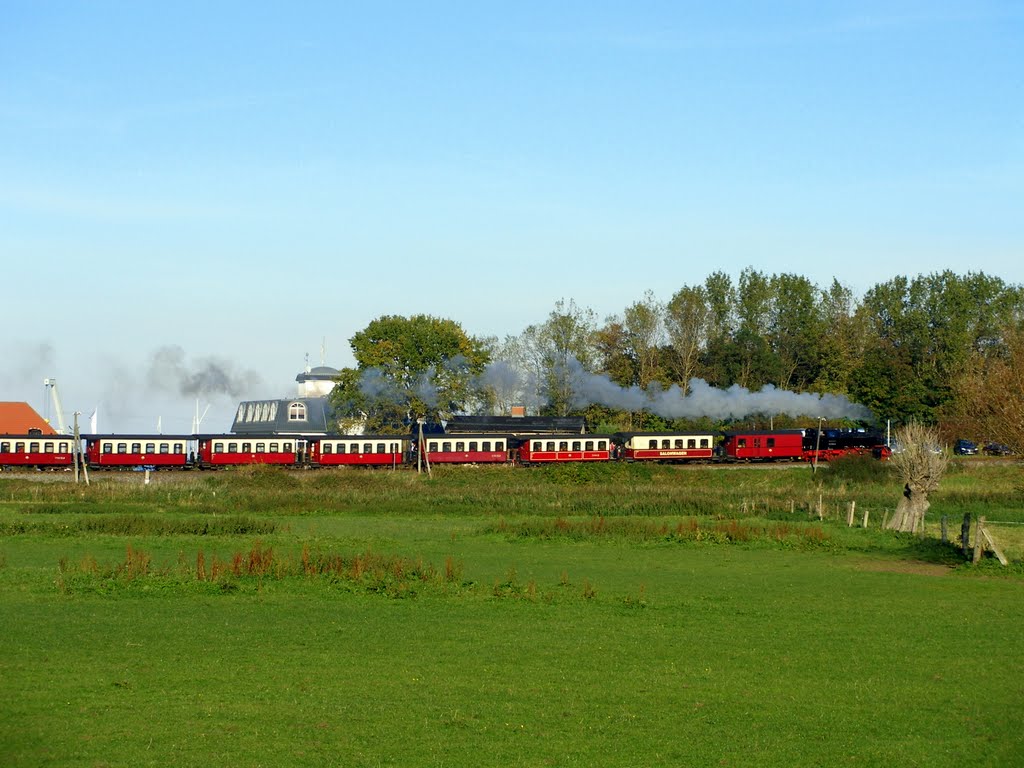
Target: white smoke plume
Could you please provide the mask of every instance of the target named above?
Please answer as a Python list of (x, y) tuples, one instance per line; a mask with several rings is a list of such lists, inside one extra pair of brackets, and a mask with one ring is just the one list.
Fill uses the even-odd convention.
[(665, 418), (694, 418), (707, 417), (717, 420), (739, 419), (758, 414), (779, 414), (865, 421), (873, 420), (872, 412), (865, 406), (851, 402), (844, 396), (831, 394), (799, 393), (777, 388), (770, 384), (755, 392), (736, 384), (726, 389), (715, 388), (702, 379), (690, 379), (688, 393), (684, 394), (680, 387), (673, 385), (667, 390), (655, 385), (645, 390), (635, 386), (627, 388), (620, 387), (605, 376), (586, 372), (578, 362), (571, 360), (569, 373), (574, 393), (574, 407), (596, 404), (635, 412), (643, 410)]

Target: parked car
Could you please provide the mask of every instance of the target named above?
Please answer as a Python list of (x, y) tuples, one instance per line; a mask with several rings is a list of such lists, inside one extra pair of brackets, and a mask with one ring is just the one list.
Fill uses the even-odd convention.
[(1007, 456), (1012, 455), (1013, 452), (1007, 445), (998, 443), (989, 443), (985, 445), (983, 450), (986, 455), (995, 456)]
[(958, 439), (954, 445), (954, 454), (966, 456), (971, 455), (976, 455), (978, 452), (978, 448), (975, 442), (964, 439)]

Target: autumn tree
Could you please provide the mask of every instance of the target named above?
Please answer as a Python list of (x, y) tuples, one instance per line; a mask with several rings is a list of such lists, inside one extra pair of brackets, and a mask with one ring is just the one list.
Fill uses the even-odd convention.
[(337, 413), (364, 413), (369, 431), (398, 431), (407, 429), (409, 420), (421, 417), (442, 418), (462, 410), (476, 394), (475, 387), (490, 357), (482, 341), (466, 334), (457, 322), (421, 314), (409, 317), (383, 316), (374, 320), (349, 340), (358, 367), (342, 370), (331, 398)]
[(954, 384), (954, 396), (944, 412), (944, 424), (952, 434), (977, 437), (1006, 444), (1018, 453), (1024, 451), (1024, 328), (1008, 328), (998, 341), (991, 341), (985, 350), (976, 350), (970, 363)]

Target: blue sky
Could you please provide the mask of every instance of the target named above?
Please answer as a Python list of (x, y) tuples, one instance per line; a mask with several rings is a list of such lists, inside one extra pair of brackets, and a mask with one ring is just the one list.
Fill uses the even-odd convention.
[[(57, 376), (67, 410), (101, 410), (101, 430), (150, 430), (160, 415), (165, 430), (188, 429), (194, 400), (145, 383), (154, 355), (178, 347), (183, 371), (214, 359), (248, 382), (248, 397), (287, 396), (308, 352), (317, 364), (323, 337), (331, 366), (351, 365), (347, 339), (380, 314), (424, 312), (458, 320), (470, 334), (506, 336), (544, 319), (559, 298), (571, 298), (604, 318), (653, 291), (660, 300), (716, 271), (797, 272), (826, 287), (835, 277), (859, 293), (896, 275), (973, 270), (1024, 283), (1024, 4), (1005, 2), (752, 3), (468, 2), (281, 3), (221, 2), (8, 2), (0, 9), (0, 240), (9, 331), (0, 340), (0, 400), (24, 400), (42, 409), (42, 377)], [(235, 397), (211, 397), (210, 429), (228, 428)]]

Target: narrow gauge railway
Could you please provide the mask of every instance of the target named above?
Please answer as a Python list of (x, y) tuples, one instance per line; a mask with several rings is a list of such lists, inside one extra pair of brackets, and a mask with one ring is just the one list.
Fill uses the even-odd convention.
[[(205, 470), (252, 465), (275, 465), (294, 468), (367, 467), (409, 467), (425, 461), (434, 464), (514, 464), (523, 466), (579, 462), (733, 463), (740, 462), (825, 462), (851, 455), (870, 455), (883, 460), (892, 454), (880, 433), (862, 430), (810, 429), (713, 433), (665, 432), (622, 432), (614, 434), (546, 434), (523, 436), (495, 433), (426, 435), (420, 443), (409, 435), (313, 435), (249, 434), (161, 435), (145, 434), (81, 436), (79, 459), (91, 470), (163, 469)], [(74, 464), (76, 442), (68, 435), (0, 435), (0, 469), (71, 469)]]

